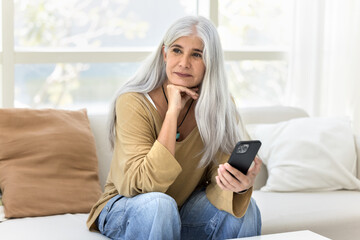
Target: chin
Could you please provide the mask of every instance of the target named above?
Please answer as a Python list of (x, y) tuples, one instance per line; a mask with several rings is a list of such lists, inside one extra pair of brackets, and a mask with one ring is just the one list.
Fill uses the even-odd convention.
[(174, 81), (173, 84), (176, 85), (185, 87), (189, 88), (193, 88), (198, 86), (199, 84), (194, 83), (190, 82), (188, 82), (183, 80), (181, 81)]

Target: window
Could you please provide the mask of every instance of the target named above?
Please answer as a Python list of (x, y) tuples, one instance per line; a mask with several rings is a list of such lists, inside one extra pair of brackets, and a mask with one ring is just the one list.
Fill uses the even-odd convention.
[(222, 43), (225, 49), (233, 49), (233, 50), (245, 47), (253, 46), (267, 48), (271, 47), (276, 48), (282, 48), (290, 44), (290, 29), (292, 1), (286, 0), (221, 0), (219, 3), (219, 25), (218, 30), (222, 38)]
[(132, 63), (124, 62), (122, 63), (65, 63), (43, 64), (17, 64), (15, 67), (15, 106), (20, 107), (26, 107), (29, 105), (36, 108), (49, 107), (72, 109), (87, 108), (90, 106), (89, 110), (99, 112), (108, 112), (108, 105), (112, 99), (116, 89), (134, 73), (139, 66), (139, 63)]
[(292, 5), (292, 1), (286, 0), (223, 0), (219, 2), (219, 23), (218, 30), (222, 40), (223, 47), (228, 55), (227, 60), (227, 72), (230, 79), (230, 88), (233, 94), (236, 98), (239, 106), (274, 105), (282, 103), (282, 97), (285, 93), (288, 66), (286, 58), (291, 42), (290, 35)]
[(175, 20), (185, 15), (196, 14), (196, 1), (186, 0), (177, 0), (173, 1), (163, 0), (152, 1), (144, 0), (131, 1), (127, 0), (108, 0), (104, 1), (90, 0), (64, 0), (60, 1), (54, 0), (15, 0), (14, 10), (15, 8), (15, 47), (36, 48), (51, 48), (94, 49), (109, 47), (117, 48), (146, 47), (152, 47), (156, 46), (170, 24)]
[[(2, 44), (3, 46), (2, 42), (3, 38), (2, 36), (2, 32), (0, 29), (0, 51), (2, 54)], [(1, 16), (3, 15), (2, 12), (2, 2), (0, 2), (0, 10)], [(3, 21), (2, 16), (0, 19), (0, 26), (2, 26), (2, 19)]]
[(131, 1), (125, 0), (85, 0), (15, 0), (2, 2), (2, 21), (9, 23), (1, 29), (2, 50), (0, 63), (2, 67), (0, 91), (1, 107), (51, 107), (71, 109), (86, 108), (91, 112), (106, 112), (115, 92), (136, 70), (142, 61), (157, 45), (172, 22), (182, 16), (200, 14), (210, 18), (218, 27), (225, 53), (226, 63), (232, 92), (242, 106), (272, 104), (278, 104), (285, 87), (287, 71), (287, 54), (290, 43), (290, 34), (292, 1), (280, 0), (224, 0), (220, 1), (210, 0), (152, 0)]

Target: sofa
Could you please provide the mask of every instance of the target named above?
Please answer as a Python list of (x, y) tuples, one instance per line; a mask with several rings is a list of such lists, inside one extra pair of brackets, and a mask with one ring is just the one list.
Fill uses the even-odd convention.
[[(340, 189), (325, 191), (306, 191), (275, 191), (263, 190), (269, 176), (267, 166), (263, 165), (262, 169), (256, 180), (253, 195), (260, 209), (262, 216), (262, 234), (268, 234), (308, 229), (331, 239), (357, 239), (360, 235), (360, 190), (344, 190)], [(88, 231), (85, 224), (88, 213), (68, 213), (57, 215), (9, 219), (0, 223), (0, 239), (8, 240), (29, 239), (60, 239), (74, 240), (84, 239), (89, 240), (94, 239), (109, 239), (96, 232)], [(244, 126), (249, 126), (266, 123), (271, 124), (297, 119), (308, 118), (307, 114), (301, 109), (290, 107), (279, 106), (275, 107), (245, 108), (240, 110)], [(89, 114), (89, 118), (92, 132), (95, 138), (98, 162), (100, 186), (104, 186), (112, 156), (108, 143), (106, 127), (107, 115), (93, 115)], [(360, 170), (359, 157), (356, 157), (356, 179), (360, 178)], [(357, 153), (360, 153), (359, 136), (353, 135)], [(267, 146), (263, 143), (263, 148)]]

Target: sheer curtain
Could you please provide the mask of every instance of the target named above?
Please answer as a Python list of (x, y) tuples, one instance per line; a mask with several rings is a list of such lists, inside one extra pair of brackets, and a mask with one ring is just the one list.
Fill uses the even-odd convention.
[(360, 134), (360, 0), (296, 0), (295, 6), (293, 40), (293, 47), (290, 62), (289, 81), (288, 81), (286, 101), (291, 105), (300, 107), (304, 109), (312, 116), (347, 116), (352, 120), (355, 130)]

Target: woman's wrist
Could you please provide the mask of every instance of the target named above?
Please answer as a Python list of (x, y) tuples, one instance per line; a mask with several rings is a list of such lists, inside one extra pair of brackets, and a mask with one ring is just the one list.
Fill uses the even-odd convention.
[(177, 121), (180, 111), (179, 111), (176, 109), (169, 108), (166, 112), (165, 114), (165, 118), (169, 118), (172, 120), (176, 119), (175, 120), (176, 124), (177, 122)]

